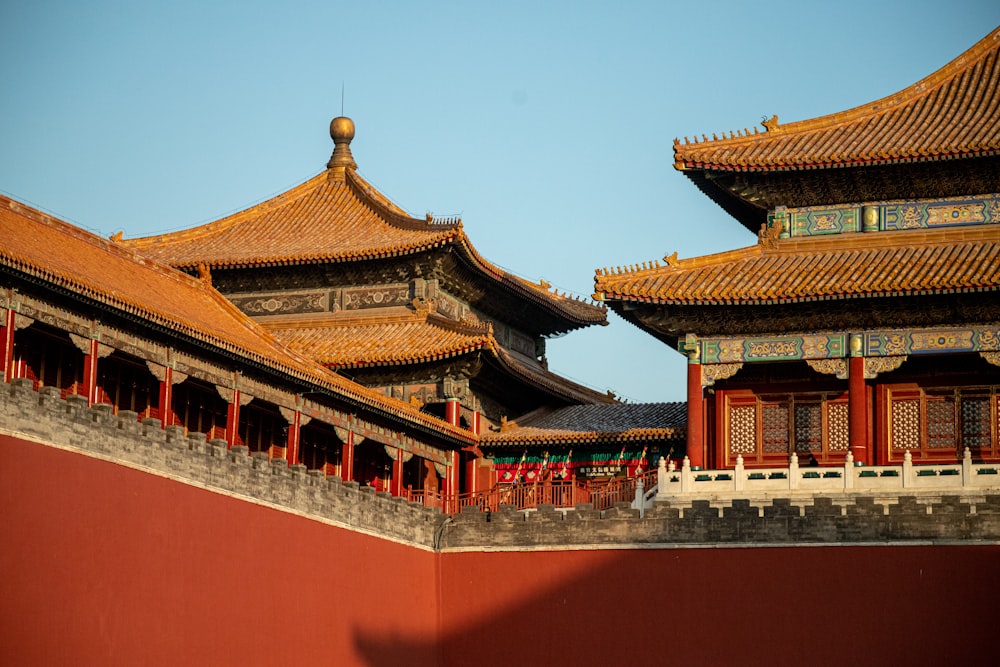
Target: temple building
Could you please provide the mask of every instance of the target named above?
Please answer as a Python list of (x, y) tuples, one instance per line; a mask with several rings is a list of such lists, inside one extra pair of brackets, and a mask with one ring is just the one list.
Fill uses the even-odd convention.
[(4, 240), (0, 255), (2, 371), (7, 382), (28, 378), (36, 389), (105, 406), (111, 411), (184, 436), (192, 434), (292, 465), (302, 463), (350, 481), (385, 459), (386, 489), (400, 495), (404, 479), (420, 490), (429, 484), (438, 494), (458, 492), (458, 451), (476, 446), (476, 434), (415, 409), (412, 405), (350, 381), (290, 349), (234, 307), (206, 278), (194, 278), (3, 196), (0, 200), (0, 227)]
[[(683, 415), (677, 404), (627, 405), (547, 370), (545, 340), (585, 326), (607, 324), (605, 308), (515, 276), (486, 261), (471, 244), (458, 219), (412, 218), (359, 176), (350, 148), (355, 125), (345, 117), (330, 123), (335, 148), (325, 171), (285, 193), (219, 221), (162, 236), (124, 240), (120, 233), (105, 241), (10, 199), (3, 200), (3, 221), (10, 240), (3, 255), (14, 266), (27, 261), (40, 276), (65, 270), (66, 287), (48, 285), (45, 290), (65, 293), (58, 299), (24, 290), (19, 276), (3, 284), (5, 379), (30, 378), (38, 388), (47, 387), (147, 419), (266, 456), (425, 503), (469, 502), (500, 484), (554, 481), (572, 491), (576, 482), (650, 472), (649, 460), (681, 450)], [(91, 313), (82, 292), (91, 284), (99, 285), (101, 302), (115, 311), (122, 297), (138, 308), (133, 315)], [(292, 360), (309, 373), (309, 382), (278, 380), (257, 366), (290, 365)], [(224, 344), (255, 352), (257, 356), (216, 359), (216, 340), (228, 332), (243, 338)], [(390, 425), (356, 408), (355, 393), (388, 408)], [(165, 316), (170, 335), (163, 334), (147, 311)], [(35, 317), (59, 307), (75, 314), (71, 317)], [(71, 269), (71, 257), (80, 257), (80, 269)]]
[(803, 465), (879, 464), (957, 461), (968, 447), (974, 460), (1000, 461), (1000, 93), (1000, 32), (999, 28), (943, 68), (898, 93), (850, 110), (784, 125), (775, 117), (763, 122), (764, 131), (736, 131), (706, 140), (674, 141), (674, 166), (746, 228), (759, 233), (757, 245), (701, 257), (678, 259), (675, 255), (624, 270), (598, 270), (594, 295), (624, 317), (688, 357), (686, 454), (693, 468), (782, 465), (794, 454)]

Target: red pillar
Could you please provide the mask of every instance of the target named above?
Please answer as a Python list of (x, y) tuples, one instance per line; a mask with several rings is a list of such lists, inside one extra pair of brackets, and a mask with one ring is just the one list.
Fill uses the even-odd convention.
[(341, 467), (341, 479), (345, 482), (353, 480), (354, 450), (354, 433), (352, 430), (347, 432), (347, 441), (342, 444)]
[(389, 492), (394, 496), (401, 496), (403, 491), (403, 474), (404, 454), (403, 450), (396, 448), (396, 456), (393, 461), (391, 482)]
[(88, 406), (92, 406), (96, 402), (97, 394), (97, 378), (98, 350), (98, 341), (95, 339), (89, 339), (89, 351), (84, 357), (83, 380)]
[(0, 331), (0, 356), (0, 372), (4, 373), (5, 381), (9, 382), (12, 377), (15, 328), (15, 319), (16, 315), (15, 311), (11, 309), (6, 309), (5, 316)]
[(686, 453), (692, 467), (703, 467), (704, 463), (703, 410), (703, 395), (701, 375), (701, 364), (691, 359), (688, 364), (687, 379), (687, 428)]
[(286, 451), (286, 460), (290, 466), (299, 463), (299, 447), (301, 428), (301, 411), (295, 410), (292, 420), (289, 424)]
[[(450, 451), (448, 455), (452, 464), (448, 466), (445, 484), (445, 511), (454, 513), (458, 511), (459, 477), (460, 456), (458, 451)], [(460, 427), (461, 404), (457, 398), (447, 398), (445, 409), (445, 418), (448, 423)]]
[(461, 407), (458, 399), (454, 398), (449, 398), (446, 400), (445, 413), (445, 418), (448, 423), (456, 426), (460, 426), (460, 421)]
[(165, 427), (172, 424), (173, 419), (172, 402), (173, 370), (170, 366), (165, 366), (164, 380), (160, 382), (158, 404), (162, 426)]
[(473, 454), (465, 464), (466, 480), (466, 487), (465, 492), (471, 494), (478, 491), (478, 477), (479, 459)]
[(477, 410), (472, 412), (472, 422), (470, 426), (470, 431), (478, 435), (481, 433), (481, 412)]
[(232, 400), (227, 407), (226, 436), (228, 447), (232, 447), (237, 443), (240, 405), (240, 390), (236, 387), (233, 391), (233, 396)]
[(867, 395), (864, 374), (864, 356), (851, 356), (849, 360), (849, 391), (848, 395), (849, 421), (849, 439), (851, 452), (855, 462), (870, 464), (868, 448), (868, 416)]
[(447, 453), (450, 465), (447, 468), (445, 483), (445, 511), (452, 513), (458, 513), (459, 477), (459, 468), (460, 462), (459, 453), (456, 449)]

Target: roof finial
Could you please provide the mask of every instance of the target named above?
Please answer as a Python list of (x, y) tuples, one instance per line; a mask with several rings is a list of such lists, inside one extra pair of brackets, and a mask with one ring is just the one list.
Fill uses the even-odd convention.
[(350, 143), (355, 135), (355, 127), (353, 122), (349, 117), (339, 116), (330, 121), (330, 134), (335, 144), (335, 148), (327, 165), (329, 169), (339, 168), (341, 174), (344, 168), (358, 169), (350, 150)]

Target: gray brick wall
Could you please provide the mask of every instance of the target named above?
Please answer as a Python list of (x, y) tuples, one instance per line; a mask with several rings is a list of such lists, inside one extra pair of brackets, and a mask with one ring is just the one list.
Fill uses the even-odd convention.
[(703, 499), (681, 506), (658, 502), (641, 517), (625, 503), (600, 513), (587, 504), (567, 511), (544, 505), (533, 511), (520, 512), (508, 506), (490, 514), (471, 506), (448, 521), (440, 512), (333, 478), (257, 454), (249, 455), (246, 447), (227, 449), (224, 440), (207, 441), (203, 434), (185, 434), (179, 426), (162, 429), (158, 419), (139, 422), (134, 412), (113, 413), (108, 405), (86, 406), (86, 400), (72, 395), (63, 401), (52, 387), (35, 392), (29, 379), (0, 384), (0, 431), (69, 448), (232, 495), (241, 496), (349, 528), (427, 548), (458, 549), (537, 549), (606, 546), (626, 548), (683, 545), (773, 545), (869, 543), (1000, 542), (1000, 494), (979, 492), (955, 495), (943, 494), (804, 496), (713, 503)]

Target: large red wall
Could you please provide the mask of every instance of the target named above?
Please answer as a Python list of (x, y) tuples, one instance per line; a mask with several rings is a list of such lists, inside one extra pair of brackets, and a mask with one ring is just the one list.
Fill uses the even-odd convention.
[(986, 664), (1000, 586), (1000, 546), (900, 546), (449, 553), (443, 556), (330, 526), (76, 454), (0, 436), (0, 663), (15, 665), (264, 665), (319, 664), (391, 666), (693, 664), (701, 665)]
[(436, 559), (433, 553), (349, 531), (80, 455), (0, 436), (0, 665), (369, 665), (358, 636), (378, 632), (425, 647), (408, 658), (409, 666), (436, 665)]

